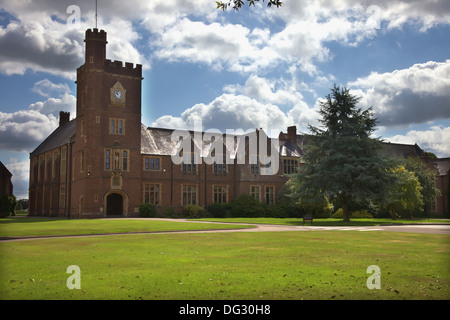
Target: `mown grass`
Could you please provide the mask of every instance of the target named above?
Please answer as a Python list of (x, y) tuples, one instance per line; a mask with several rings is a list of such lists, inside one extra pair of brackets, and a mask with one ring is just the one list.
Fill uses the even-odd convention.
[[(150, 234), (83, 238), (34, 240), (0, 243), (0, 299), (204, 299), (208, 300), (217, 299), (290, 299), (450, 299), (450, 246), (449, 237), (445, 235), (385, 232), (331, 231), (315, 231), (311, 232), (249, 232), (204, 234)], [(79, 265), (81, 272), (81, 289), (69, 290), (66, 286), (67, 275), (66, 270), (69, 265)], [(368, 290), (366, 283), (369, 276), (365, 271), (369, 265), (378, 265), (381, 271), (381, 289)]]
[(191, 222), (174, 221), (162, 221), (150, 219), (115, 219), (111, 220), (95, 219), (86, 219), (72, 220), (62, 219), (18, 217), (16, 218), (8, 218), (0, 219), (0, 237), (35, 236), (81, 235), (92, 234), (102, 234), (121, 233), (144, 232), (182, 231), (191, 230), (248, 228), (252, 226), (195, 223)]
[[(450, 224), (450, 219), (406, 219), (396, 220), (385, 218), (363, 218), (353, 219), (349, 222), (345, 222), (341, 219), (327, 218), (321, 218), (317, 219), (314, 219), (312, 225), (319, 226), (368, 226), (387, 225), (400, 224), (398, 225), (407, 224)], [(291, 225), (296, 226), (303, 225), (303, 221), (302, 218), (272, 218), (258, 217), (256, 218), (213, 218), (193, 219), (190, 221), (205, 221), (218, 222), (241, 223), (267, 224), (282, 225)], [(306, 221), (304, 225), (311, 225), (311, 221)]]

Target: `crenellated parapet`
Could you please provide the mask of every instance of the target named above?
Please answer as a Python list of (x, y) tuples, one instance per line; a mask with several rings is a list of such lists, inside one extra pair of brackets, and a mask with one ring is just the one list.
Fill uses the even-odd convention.
[(85, 33), (85, 42), (89, 40), (95, 40), (104, 41), (106, 42), (107, 35), (105, 31), (103, 30), (99, 30), (96, 28), (92, 29), (87, 29)]
[(125, 62), (125, 66), (122, 61), (112, 61), (108, 59), (106, 59), (104, 67), (104, 71), (108, 73), (112, 73), (126, 76), (137, 77), (142, 77), (142, 66), (143, 65), (139, 64), (134, 65), (134, 64), (129, 62)]

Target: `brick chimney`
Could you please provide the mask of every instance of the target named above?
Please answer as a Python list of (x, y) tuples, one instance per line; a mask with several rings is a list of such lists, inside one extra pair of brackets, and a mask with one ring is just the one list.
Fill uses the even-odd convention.
[(289, 140), (294, 143), (297, 143), (297, 133), (296, 126), (291, 126), (287, 128), (288, 132), (287, 131), (287, 136), (288, 140)]
[(59, 118), (59, 125), (60, 127), (64, 125), (70, 121), (70, 112), (68, 112), (60, 111)]

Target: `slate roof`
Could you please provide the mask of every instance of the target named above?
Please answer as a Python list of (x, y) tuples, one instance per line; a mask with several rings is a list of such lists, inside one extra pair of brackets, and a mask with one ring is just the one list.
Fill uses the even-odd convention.
[(429, 162), (432, 163), (437, 170), (439, 176), (444, 176), (450, 173), (450, 157), (448, 157), (446, 158), (434, 159)]
[[(221, 138), (226, 149), (232, 159), (236, 157), (237, 152), (243, 149), (248, 153), (250, 140), (261, 132), (257, 130), (255, 132), (247, 133), (241, 135), (235, 134), (228, 134), (209, 132), (198, 132), (187, 130), (180, 130), (181, 134), (189, 134), (192, 142), (191, 151), (198, 150), (201, 157), (207, 157), (215, 146), (213, 135), (217, 138)], [(173, 155), (180, 147), (182, 141), (172, 141), (172, 134), (177, 129), (172, 129), (148, 127), (141, 125), (141, 154), (164, 155)], [(292, 145), (286, 144), (281, 147), (282, 143), (280, 140), (280, 146), (284, 153), (294, 156), (300, 152)], [(270, 144), (272, 140), (268, 140), (268, 153), (270, 153)], [(199, 140), (196, 139), (196, 134)], [(173, 140), (176, 140), (175, 135)]]
[(417, 144), (412, 145), (404, 144), (393, 143), (387, 142), (383, 142), (383, 146), (386, 153), (400, 157), (406, 158), (410, 156), (425, 157), (426, 155), (425, 151), (420, 148)]
[(76, 123), (75, 119), (68, 122), (59, 127), (52, 133), (32, 152), (31, 152), (30, 156), (35, 156), (56, 148), (60, 147), (66, 144), (70, 139), (72, 142), (75, 136), (76, 128)]

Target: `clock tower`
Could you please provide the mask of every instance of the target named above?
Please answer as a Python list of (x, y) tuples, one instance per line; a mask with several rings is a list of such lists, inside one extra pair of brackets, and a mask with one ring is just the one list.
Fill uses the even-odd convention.
[(105, 31), (94, 28), (86, 30), (85, 37), (85, 63), (77, 69), (76, 142), (73, 146), (72, 159), (72, 174), (71, 213), (81, 218), (85, 215), (94, 216), (120, 215), (125, 216), (132, 211), (136, 204), (130, 204), (128, 195), (134, 193), (134, 184), (138, 184), (141, 167), (140, 145), (141, 125), (141, 98), (142, 66), (120, 61), (113, 61), (106, 59), (106, 52), (107, 36)]

